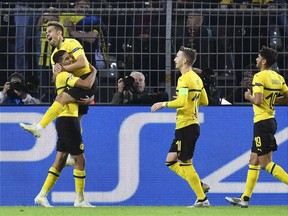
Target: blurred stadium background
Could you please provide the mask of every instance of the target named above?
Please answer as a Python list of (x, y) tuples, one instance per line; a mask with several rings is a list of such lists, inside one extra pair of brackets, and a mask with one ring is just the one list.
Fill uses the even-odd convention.
[[(166, 90), (170, 96), (174, 94), (177, 79), (173, 59), (179, 47), (183, 45), (195, 48), (199, 54), (195, 67), (202, 69), (212, 68), (216, 78), (213, 84), (219, 89), (221, 96), (233, 104), (244, 104), (242, 79), (254, 69), (253, 64), (262, 45), (275, 48), (279, 54), (279, 61), (273, 68), (288, 79), (288, 47), (287, 4), (283, 1), (275, 1), (271, 3), (258, 3), (268, 1), (236, 1), (232, 4), (221, 4), (222, 1), (126, 1), (91, 1), (88, 8), (75, 8), (75, 1), (51, 1), (46, 3), (6, 1), (0, 1), (1, 30), (0, 45), (0, 89), (4, 85), (9, 75), (15, 72), (24, 73), (27, 80), (31, 75), (39, 77), (39, 85), (37, 89), (30, 88), (44, 103), (49, 104), (53, 99), (53, 85), (49, 82), (51, 74), (51, 67), (49, 61), (49, 56), (51, 52), (45, 44), (45, 20), (39, 24), (39, 19), (42, 15), (57, 16), (62, 21), (67, 18), (73, 22), (77, 31), (87, 32), (95, 30), (104, 33), (91, 44), (82, 41), (87, 55), (98, 69), (99, 88), (95, 94), (95, 104), (106, 104), (110, 102), (113, 94), (117, 89), (117, 80), (135, 70), (145, 73), (147, 90), (151, 93)], [(104, 65), (98, 64), (95, 58), (96, 54), (98, 60), (104, 59)], [(29, 25), (23, 22), (28, 19), (32, 20)], [(79, 22), (81, 16), (86, 18)]]

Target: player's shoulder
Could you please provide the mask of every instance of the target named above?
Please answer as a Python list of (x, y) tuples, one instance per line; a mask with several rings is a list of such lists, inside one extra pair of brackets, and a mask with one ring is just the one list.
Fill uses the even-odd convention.
[(68, 52), (72, 52), (73, 53), (79, 50), (82, 50), (83, 48), (81, 44), (78, 40), (71, 38), (67, 38), (67, 40), (66, 38), (62, 44), (61, 49), (64, 49), (68, 51)]
[(270, 76), (271, 72), (274, 72), (269, 70), (268, 70), (265, 70), (257, 72), (254, 76), (254, 78), (263, 80), (264, 78), (264, 80), (268, 78)]
[(73, 42), (78, 41), (77, 39), (73, 38), (65, 38), (63, 42), (69, 43)]
[(70, 73), (65, 71), (60, 72), (56, 77), (56, 81), (57, 80), (67, 79), (68, 78)]
[(192, 81), (196, 83), (197, 85), (201, 84), (199, 85), (203, 85), (203, 82), (201, 78), (196, 72), (192, 71), (191, 71), (190, 75), (190, 79), (192, 79)]
[(80, 43), (77, 39), (71, 38), (65, 38), (63, 42), (63, 44), (68, 44), (66, 45), (71, 44), (80, 44)]
[(280, 80), (284, 80), (284, 77), (280, 74), (277, 72), (273, 70), (263, 70), (265, 71), (261, 71), (255, 74), (256, 77), (259, 77), (263, 79), (272, 79), (270, 78), (274, 79), (276, 78)]

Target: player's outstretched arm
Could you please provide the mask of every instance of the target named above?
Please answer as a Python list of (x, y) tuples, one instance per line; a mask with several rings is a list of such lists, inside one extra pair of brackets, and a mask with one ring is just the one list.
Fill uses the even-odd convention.
[(91, 65), (90, 64), (91, 72), (91, 73), (86, 79), (82, 80), (83, 79), (78, 79), (76, 83), (75, 82), (75, 86), (86, 90), (91, 89), (95, 81), (96, 76), (97, 72), (96, 68)]

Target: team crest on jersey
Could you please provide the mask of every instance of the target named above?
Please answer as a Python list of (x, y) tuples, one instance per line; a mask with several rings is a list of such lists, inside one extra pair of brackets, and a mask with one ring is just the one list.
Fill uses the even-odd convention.
[(73, 74), (69, 73), (68, 75), (68, 79), (73, 79), (74, 78)]
[(82, 144), (84, 143), (80, 144), (79, 148), (82, 150), (84, 150), (84, 144)]

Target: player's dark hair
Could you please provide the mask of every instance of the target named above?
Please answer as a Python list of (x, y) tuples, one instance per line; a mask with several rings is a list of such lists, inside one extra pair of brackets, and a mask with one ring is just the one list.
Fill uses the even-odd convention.
[(56, 21), (50, 21), (49, 23), (48, 21), (47, 27), (54, 26), (56, 30), (58, 30), (62, 31), (63, 34), (64, 30), (64, 29), (63, 25)]
[(261, 51), (260, 49), (259, 54), (266, 60), (266, 64), (269, 68), (270, 67), (275, 63), (277, 62), (277, 54), (276, 50), (273, 49), (265, 46), (262, 46)]
[(182, 46), (181, 46), (179, 50), (180, 51), (182, 51), (184, 53), (186, 58), (188, 62), (190, 62), (191, 65), (193, 65), (196, 60), (197, 56), (197, 53), (195, 49), (189, 48)]
[(60, 50), (58, 51), (53, 55), (53, 59), (54, 63), (61, 63), (63, 60), (63, 55), (67, 52), (64, 50)]

